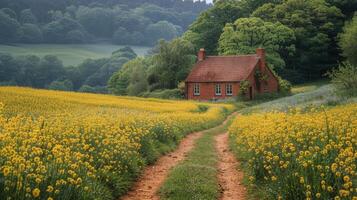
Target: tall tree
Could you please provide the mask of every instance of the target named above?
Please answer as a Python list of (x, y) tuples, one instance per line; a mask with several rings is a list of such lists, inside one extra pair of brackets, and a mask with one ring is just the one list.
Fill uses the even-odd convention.
[(287, 57), (292, 56), (295, 50), (294, 41), (295, 43), (295, 36), (293, 31), (279, 22), (274, 23), (270, 22), (265, 22), (259, 18), (240, 18), (233, 23), (235, 24), (227, 24), (224, 29), (219, 41), (219, 53), (223, 55), (228, 55), (247, 54), (254, 53), (256, 48), (261, 47), (265, 48), (268, 53), (268, 61), (270, 61), (270, 66), (274, 68), (282, 68), (286, 66), (284, 61)]
[(357, 66), (357, 11), (355, 15), (353, 18), (350, 22), (347, 22), (340, 36), (339, 44), (343, 52), (343, 56), (346, 57), (349, 62)]
[[(149, 76), (151, 75), (151, 78), (159, 81), (156, 83), (150, 83), (153, 84), (158, 84), (157, 87), (160, 88), (172, 89), (177, 87), (178, 83), (186, 78), (186, 77), (190, 71), (193, 64), (195, 60), (195, 55), (194, 49), (192, 44), (184, 39), (179, 38), (169, 42), (161, 40), (156, 48), (158, 53), (153, 56), (153, 66), (151, 69)], [(153, 75), (157, 77), (158, 78), (154, 78)]]
[(148, 85), (146, 77), (146, 71), (148, 66), (144, 58), (137, 58), (128, 62), (118, 71), (109, 79), (108, 86), (109, 90), (113, 93), (119, 95), (137, 95), (141, 93), (141, 92), (145, 92), (148, 88)]
[(331, 6), (323, 0), (288, 0), (279, 5), (270, 4), (266, 4), (255, 11), (252, 15), (268, 21), (276, 22), (280, 22), (285, 25), (294, 30), (296, 38), (296, 55), (287, 61), (290, 69), (300, 73), (300, 81), (302, 77), (308, 79), (318, 78), (329, 69), (336, 65), (336, 64), (339, 59), (339, 53), (336, 40), (337, 35), (341, 29), (343, 21), (343, 15), (337, 7)]
[(185, 39), (190, 41), (195, 46), (196, 50), (200, 48), (205, 48), (208, 54), (217, 54), (218, 41), (221, 34), (226, 23), (232, 23), (238, 18), (244, 16), (244, 12), (242, 7), (239, 1), (233, 0), (221, 0), (216, 2), (214, 6), (201, 14), (198, 18), (189, 28), (184, 37)]
[(357, 1), (355, 0), (325, 0), (329, 3), (334, 6), (338, 7), (342, 12), (348, 18), (352, 17), (354, 12), (357, 10)]

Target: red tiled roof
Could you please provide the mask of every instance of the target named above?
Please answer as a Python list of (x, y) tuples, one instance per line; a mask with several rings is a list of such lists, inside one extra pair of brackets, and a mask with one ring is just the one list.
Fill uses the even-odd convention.
[(205, 60), (197, 62), (193, 68), (193, 69), (187, 78), (185, 82), (226, 82), (241, 81), (246, 79), (252, 71), (259, 61), (260, 58), (255, 54), (250, 55), (236, 56), (209, 56), (205, 58)]

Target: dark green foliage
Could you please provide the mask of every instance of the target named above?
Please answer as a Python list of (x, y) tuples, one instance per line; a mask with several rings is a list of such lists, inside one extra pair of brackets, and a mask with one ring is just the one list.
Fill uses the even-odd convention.
[(86, 34), (81, 24), (76, 21), (72, 19), (67, 17), (63, 17), (48, 24), (43, 28), (43, 32), (44, 38), (46, 42), (57, 43), (69, 43), (75, 41), (81, 40), (82, 41), (86, 41)]
[(255, 11), (255, 10), (261, 6), (268, 4), (279, 4), (283, 2), (283, 0), (243, 0), (242, 3), (243, 6), (245, 11), (249, 13), (251, 13)]
[(0, 12), (2, 12), (9, 16), (9, 17), (13, 19), (17, 19), (17, 15), (15, 11), (9, 8), (5, 8), (7, 7), (3, 8), (3, 6), (0, 10)]
[(48, 87), (48, 89), (53, 90), (70, 91), (74, 90), (73, 89), (73, 84), (70, 80), (66, 79), (67, 80), (59, 81), (53, 81)]
[(42, 33), (39, 27), (35, 24), (25, 23), (27, 24), (23, 24), (21, 28), (21, 32), (23, 33), (21, 38), (20, 41), (24, 43), (38, 43), (42, 42), (43, 38)]
[(35, 24), (37, 23), (37, 19), (33, 14), (31, 10), (32, 9), (25, 9), (20, 12), (20, 17), (19, 21), (23, 24), (29, 23), (30, 24)]
[(111, 92), (118, 95), (131, 95), (135, 96), (138, 95), (143, 92), (147, 91), (148, 87), (148, 83), (146, 78), (146, 74), (147, 66), (148, 66), (143, 58), (138, 58), (133, 60), (132, 60), (127, 63), (117, 72), (111, 77), (108, 83), (108, 87)]
[[(113, 52), (111, 58), (93, 59), (87, 59), (76, 68), (68, 68), (66, 77), (73, 82), (75, 90), (79, 89), (79, 90), (89, 92), (93, 92), (98, 91), (99, 93), (103, 93), (108, 92), (106, 88), (108, 81), (112, 75), (120, 69), (126, 63), (131, 59), (135, 58), (137, 56), (133, 50), (129, 47), (125, 47)], [(85, 87), (80, 89), (83, 84)]]
[(126, 47), (124, 47), (113, 52), (112, 53), (112, 58), (117, 58), (124, 57), (129, 59), (129, 60), (133, 59), (137, 57), (137, 54), (135, 53), (133, 49), (128, 46)]
[(353, 13), (357, 10), (357, 1), (353, 0), (325, 0), (332, 5), (333, 5), (339, 8), (346, 17), (347, 19), (351, 17), (352, 17)]
[(112, 39), (113, 43), (118, 44), (127, 45), (131, 44), (132, 45), (141, 45), (143, 44), (150, 43), (148, 38), (147, 40), (142, 33), (137, 31), (131, 32), (130, 32), (126, 29), (122, 27), (119, 27), (114, 33)]
[(67, 33), (65, 37), (65, 41), (69, 43), (84, 43), (86, 42), (86, 38), (87, 36), (83, 31), (77, 30), (73, 30), (68, 32)]
[(343, 53), (343, 56), (345, 56), (349, 62), (355, 65), (357, 65), (357, 11), (356, 14), (351, 21), (347, 22), (344, 28), (343, 27), (343, 32), (340, 34), (339, 43)]
[(53, 80), (57, 80), (58, 78), (62, 77), (65, 72), (64, 68), (61, 61), (55, 56), (49, 55), (45, 55), (40, 61), (36, 66), (35, 64), (35, 70), (33, 76), (35, 77), (32, 81), (33, 86), (37, 88), (41, 88), (50, 84)]
[(162, 40), (159, 43), (152, 51), (152, 55), (145, 58), (137, 58), (127, 63), (117, 72), (111, 77), (108, 83), (108, 87), (111, 92), (118, 95), (129, 95), (150, 97), (163, 98), (182, 98), (183, 95), (181, 89), (176, 89), (181, 81), (185, 79), (190, 71), (195, 61), (195, 54), (193, 46), (191, 43), (181, 38), (177, 38), (169, 42)]
[(140, 95), (143, 97), (153, 98), (170, 99), (182, 99), (183, 97), (183, 95), (179, 89), (166, 89), (162, 90), (157, 90), (150, 92), (146, 92)]
[(162, 39), (166, 40), (170, 40), (178, 36), (178, 32), (175, 26), (167, 21), (159, 21), (159, 22), (149, 25), (146, 29), (146, 34), (148, 38), (150, 44), (153, 45), (159, 40)]
[(200, 15), (196, 21), (190, 26), (188, 32), (185, 33), (184, 38), (191, 42), (195, 47), (196, 51), (200, 48), (205, 48), (208, 54), (212, 55), (217, 54), (218, 41), (226, 23), (232, 23), (239, 18), (244, 16), (242, 7), (238, 1), (230, 0), (217, 1), (217, 2), (213, 7), (202, 13)]
[(314, 79), (319, 78), (329, 69), (336, 64), (339, 58), (339, 52), (336, 43), (336, 37), (341, 28), (343, 21), (343, 16), (340, 10), (336, 7), (332, 7), (325, 2), (320, 0), (287, 0), (280, 4), (266, 4), (254, 11), (253, 16), (260, 17), (265, 20), (275, 22), (280, 22), (293, 30), (296, 37), (295, 48), (296, 46), (296, 52), (294, 56), (288, 56), (285, 60), (287, 64), (285, 69), (295, 71), (300, 74), (300, 77), (304, 79)]
[(267, 60), (271, 68), (276, 69), (281, 69), (285, 67), (285, 61), (288, 57), (293, 55), (295, 51), (295, 36), (294, 31), (278, 22), (274, 23), (268, 22), (264, 22), (261, 18), (240, 18), (232, 24), (228, 23), (225, 27), (223, 32), (220, 37), (218, 50), (220, 54), (225, 55), (254, 54), (257, 47), (258, 48), (264, 48), (267, 52)]
[(185, 40), (179, 38), (174, 40), (170, 42), (160, 41), (160, 42), (156, 49), (158, 53), (153, 56), (153, 66), (150, 70), (149, 75), (157, 77), (150, 81), (150, 85), (154, 85), (156, 87), (150, 87), (153, 89), (164, 89), (162, 88), (171, 89), (176, 88), (180, 82), (186, 78), (190, 71), (195, 61), (195, 54), (194, 49), (191, 43)]
[(110, 37), (112, 32), (113, 15), (112, 10), (98, 7), (91, 8), (87, 7), (80, 7), (77, 12), (76, 16), (78, 20), (85, 28), (88, 32), (96, 36), (101, 37)]
[(13, 81), (16, 85), (25, 86), (29, 86), (39, 88), (44, 88), (48, 86), (52, 82), (64, 76), (65, 70), (63, 66), (61, 61), (56, 58), (58, 57), (48, 55), (41, 58), (34, 56), (30, 56), (15, 58), (9, 55), (2, 54), (0, 57), (0, 68), (3, 68), (4, 73), (3, 76), (0, 76), (0, 82), (7, 81)]
[(17, 20), (13, 18), (2, 10), (1, 12), (0, 10), (0, 41), (1, 43), (12, 42), (16, 41), (20, 38), (22, 33), (21, 32), (20, 25), (17, 21)]
[(278, 76), (279, 86), (279, 92), (285, 94), (290, 94), (291, 92), (292, 86), (290, 82), (279, 77)]
[[(110, 58), (96, 59), (98, 60), (88, 59), (76, 67), (69, 67), (65, 68), (60, 60), (56, 56), (47, 55), (42, 58), (35, 56), (27, 56), (15, 58), (7, 54), (0, 54), (0, 85), (12, 85), (27, 86), (39, 88), (47, 88), (57, 90), (64, 90), (69, 91), (71, 90), (96, 93), (107, 93), (108, 91), (106, 87), (109, 78), (127, 62), (136, 57), (135, 52), (129, 47), (125, 47), (114, 52)], [(146, 80), (145, 76), (142, 80)]]
[[(157, 40), (162, 38), (168, 40), (180, 35), (192, 22), (199, 12), (209, 7), (205, 2), (199, 2), (175, 0), (171, 1), (163, 2), (156, 0), (143, 1), (141, 0), (130, 1), (126, 0), (117, 1), (89, 0), (63, 0), (59, 1), (51, 0), (40, 1), (32, 0), (18, 0), (14, 1), (4, 0), (0, 2), (0, 10), (5, 16), (0, 16), (0, 24), (2, 28), (0, 31), (0, 43), (20, 42), (21, 32), (17, 33), (20, 24), (33, 24), (41, 27), (46, 43), (79, 43), (90, 42), (98, 40), (111, 40), (117, 44), (144, 45), (152, 45), (156, 44)], [(29, 40), (21, 40), (21, 42), (29, 43)], [(33, 36), (23, 36), (28, 38)], [(5, 31), (2, 27), (6, 27)]]
[(78, 90), (79, 92), (92, 93), (104, 94), (108, 92), (106, 87), (102, 86), (96, 86), (82, 85)]
[(16, 76), (17, 70), (17, 65), (16, 61), (11, 55), (7, 54), (0, 54), (0, 82), (9, 82), (14, 81), (14, 77)]

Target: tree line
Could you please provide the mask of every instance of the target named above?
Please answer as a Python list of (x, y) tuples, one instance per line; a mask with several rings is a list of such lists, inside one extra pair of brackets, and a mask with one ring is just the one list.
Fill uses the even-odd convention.
[[(221, 0), (215, 2), (214, 6), (203, 12), (199, 16), (182, 36), (170, 42), (161, 41), (154, 51), (154, 55), (143, 58), (138, 58), (125, 64), (122, 68), (111, 77), (108, 87), (111, 92), (121, 95), (137, 95), (146, 96), (150, 93), (173, 93), (178, 94), (183, 87), (183, 81), (190, 71), (195, 61), (196, 52), (201, 48), (205, 48), (209, 55), (223, 55), (254, 54), (257, 47), (266, 48), (268, 65), (281, 77), (295, 83), (309, 81), (323, 78), (328, 72), (346, 59), (357, 66), (357, 14), (353, 14), (357, 9), (357, 2), (353, 0), (245, 0), (238, 1), (234, 0)], [(289, 86), (287, 82), (281, 80), (282, 85)]]
[(74, 91), (97, 93), (107, 93), (107, 88), (106, 86), (109, 79), (114, 73), (120, 69), (122, 65), (137, 57), (134, 51), (130, 47), (126, 47), (113, 52), (110, 58), (92, 59), (87, 59), (77, 66), (68, 67), (64, 67), (61, 61), (56, 56), (48, 55), (41, 58), (37, 56), (30, 55), (26, 56), (14, 57), (9, 54), (0, 53), (0, 85), (8, 85), (27, 86), (37, 88), (44, 88), (57, 90)]
[[(128, 49), (120, 50), (122, 56), (115, 56), (115, 52), (111, 58), (92, 60), (87, 60), (79, 66), (65, 69), (66, 77), (56, 77), (40, 85), (34, 84), (35, 87), (49, 87), (53, 82), (52, 87), (73, 84), (73, 90), (85, 90), (93, 92), (109, 92), (120, 95), (180, 97), (184, 86), (182, 82), (187, 76), (196, 60), (196, 53), (201, 48), (205, 48), (209, 55), (229, 55), (253, 53), (258, 46), (267, 49), (267, 60), (275, 72), (283, 78), (295, 83), (318, 79), (322, 78), (326, 73), (346, 59), (355, 67), (356, 66), (357, 48), (357, 17), (355, 13), (357, 9), (357, 2), (353, 0), (243, 0), (219, 0), (212, 7), (201, 13), (182, 36), (171, 41), (161, 40), (151, 51), (148, 56), (138, 57)], [(46, 63), (46, 57), (35, 62), (31, 62), (41, 66), (41, 63)], [(10, 66), (1, 59), (0, 66)], [(17, 75), (22, 73), (12, 73)]]
[(0, 2), (0, 43), (14, 43), (18, 42), (25, 43), (87, 43), (99, 40), (109, 40), (116, 44), (129, 45), (154, 45), (158, 39), (164, 39), (168, 40), (180, 36), (194, 20), (201, 11), (210, 7), (205, 1), (197, 1), (199, 2), (174, 0), (169, 1), (157, 0), (146, 1), (142, 3), (137, 3), (140, 1), (128, 1), (124, 0), (120, 1), (107, 0), (103, 1), (93, 0), (59, 1), (52, 0), (42, 1), (29, 0), (29, 1), (20, 0), (15, 2), (9, 0), (5, 0)]

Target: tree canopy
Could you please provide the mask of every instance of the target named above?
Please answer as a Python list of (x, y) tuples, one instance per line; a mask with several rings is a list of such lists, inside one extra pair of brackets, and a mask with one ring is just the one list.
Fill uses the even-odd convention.
[(253, 54), (258, 47), (265, 48), (268, 53), (268, 61), (270, 61), (270, 67), (275, 68), (284, 68), (285, 64), (284, 59), (294, 54), (295, 50), (294, 41), (295, 43), (295, 36), (293, 30), (283, 25), (279, 22), (274, 23), (270, 22), (265, 22), (259, 18), (240, 18), (232, 24), (228, 23), (225, 27), (219, 41), (219, 46), (218, 50), (221, 55), (226, 55)]
[(241, 5), (237, 1), (231, 0), (223, 0), (221, 1), (217, 1), (213, 7), (202, 13), (200, 15), (195, 22), (191, 25), (186, 33), (185, 32), (184, 38), (189, 41), (195, 46), (197, 51), (200, 48), (205, 48), (208, 54), (217, 54), (218, 41), (226, 23), (233, 23), (237, 19), (244, 16), (243, 9)]
[(18, 42), (27, 43), (37, 43), (41, 42), (52, 43), (82, 43), (93, 42), (99, 40), (104, 40), (123, 45), (147, 45), (154, 46), (159, 39), (164, 39), (169, 40), (182, 34), (193, 21), (199, 13), (210, 6), (203, 1), (196, 1), (198, 2), (175, 0), (168, 1), (160, 0), (151, 0), (147, 1), (137, 0), (133, 1), (123, 0), (119, 2), (114, 0), (63, 0), (59, 1), (51, 0), (42, 1), (32, 0), (18, 0), (16, 1), (4, 0), (0, 2), (0, 23), (1, 27), (0, 34), (0, 43), (14, 43)]

